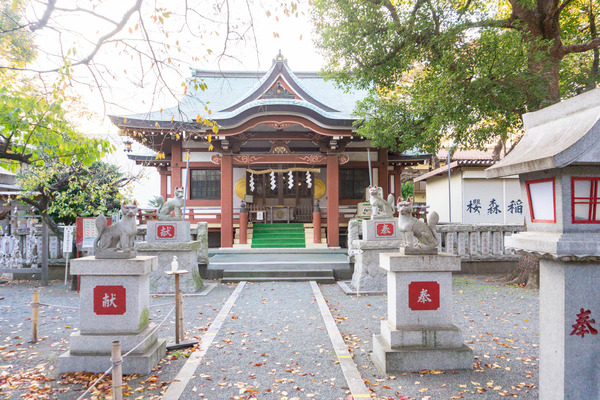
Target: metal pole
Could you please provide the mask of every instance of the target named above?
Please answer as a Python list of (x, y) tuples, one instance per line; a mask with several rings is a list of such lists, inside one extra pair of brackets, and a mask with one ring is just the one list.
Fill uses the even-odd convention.
[(451, 154), (450, 149), (451, 151), (450, 145), (448, 148), (447, 157), (448, 177), (448, 193), (449, 199), (448, 197), (449, 207), (449, 221), (451, 224), (451, 170), (450, 166), (451, 158)]
[(372, 175), (372, 171), (370, 154), (370, 150), (368, 147), (367, 151), (368, 157), (369, 181), (369, 186), (371, 187), (373, 186)]
[(38, 331), (39, 309), (39, 291), (35, 291), (34, 293), (33, 291), (33, 300), (31, 304), (33, 314), (32, 317), (32, 338), (31, 342), (33, 343), (37, 343), (38, 339)]
[(48, 230), (48, 226), (44, 220), (42, 220), (42, 272), (41, 276), (43, 281), (41, 282), (42, 286), (48, 286), (48, 254), (49, 250), (48, 237), (49, 235)]
[(189, 148), (188, 150), (187, 148), (185, 159), (186, 159), (186, 179), (184, 183), (184, 200), (183, 209), (183, 213), (182, 217), (185, 222), (186, 214), (186, 204), (188, 189), (188, 182), (190, 181), (189, 172), (190, 152)]
[(112, 400), (123, 400), (122, 385), (122, 367), (121, 346), (120, 341), (113, 341), (111, 345), (111, 362), (113, 363), (112, 376)]

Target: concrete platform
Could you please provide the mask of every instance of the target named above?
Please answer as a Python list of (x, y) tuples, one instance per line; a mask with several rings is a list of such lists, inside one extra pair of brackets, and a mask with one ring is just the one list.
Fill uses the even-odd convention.
[[(74, 354), (70, 351), (65, 352), (59, 356), (59, 368), (62, 373), (83, 371), (97, 373), (102, 373), (108, 369), (111, 365), (110, 346), (107, 354), (87, 353), (80, 353)], [(142, 353), (135, 352), (131, 354), (123, 360), (122, 369), (123, 374), (149, 374), (152, 370), (166, 353), (166, 339), (160, 339), (152, 346)]]
[(246, 277), (250, 281), (252, 277), (261, 278), (257, 280), (309, 280), (332, 279), (351, 279), (353, 272), (353, 265), (349, 262), (346, 249), (221, 249), (217, 251), (211, 251), (209, 255), (210, 259), (208, 266), (200, 266), (202, 278), (209, 279), (232, 278), (230, 271), (235, 271), (237, 275)]
[(459, 347), (407, 347), (396, 349), (389, 346), (381, 335), (373, 335), (373, 351), (371, 354), (371, 359), (379, 371), (384, 375), (425, 370), (450, 370), (463, 369), (468, 370), (473, 368), (473, 350), (464, 344)]

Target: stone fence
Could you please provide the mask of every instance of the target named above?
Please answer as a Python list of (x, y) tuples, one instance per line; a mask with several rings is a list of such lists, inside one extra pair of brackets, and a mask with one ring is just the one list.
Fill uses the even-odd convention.
[(516, 261), (520, 257), (512, 250), (504, 249), (504, 238), (513, 234), (524, 230), (524, 225), (514, 225), (492, 224), (487, 225), (465, 224), (446, 224), (437, 226), (439, 242), (437, 251), (460, 255), (463, 261)]
[[(439, 240), (438, 251), (462, 256), (462, 273), (492, 273), (507, 272), (514, 268), (520, 257), (512, 250), (504, 249), (504, 241), (505, 237), (524, 230), (524, 226), (514, 224), (510, 225), (498, 224), (479, 225), (475, 224), (441, 224), (436, 227)], [(348, 232), (348, 252), (350, 261), (354, 262), (356, 252), (358, 251), (353, 244), (354, 240), (362, 239), (362, 220), (354, 219), (349, 221)]]

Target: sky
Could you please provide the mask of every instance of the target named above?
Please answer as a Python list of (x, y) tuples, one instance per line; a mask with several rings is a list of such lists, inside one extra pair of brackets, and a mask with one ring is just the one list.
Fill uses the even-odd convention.
[[(122, 138), (106, 116), (112, 114), (122, 115), (146, 112), (175, 105), (185, 89), (181, 83), (191, 74), (189, 69), (267, 71), (280, 49), (293, 71), (319, 71), (323, 66), (323, 60), (314, 47), (312, 26), (310, 22), (308, 0), (302, 0), (288, 17), (285, 12), (286, 5), (290, 11), (291, 2), (281, 3), (276, 0), (231, 0), (221, 3), (187, 1), (191, 10), (181, 8), (184, 2), (157, 0), (150, 3), (145, 0), (143, 15), (133, 14), (122, 32), (114, 37), (123, 41), (107, 43), (95, 56), (92, 68), (81, 66), (73, 68), (70, 91), (81, 97), (81, 108), (90, 111), (84, 118), (78, 107), (72, 113), (80, 130), (91, 135), (108, 138), (116, 147), (116, 151), (107, 157), (106, 161), (121, 166), (122, 170), (138, 174), (142, 169), (145, 176), (133, 189), (133, 196), (143, 208), (158, 192), (160, 185), (156, 169), (136, 167), (123, 151)], [(41, 69), (49, 69), (60, 61), (55, 55), (66, 52), (76, 62), (92, 50), (94, 40), (115, 27), (86, 13), (75, 15), (64, 12), (55, 14), (47, 29), (39, 31), (36, 38), (39, 48), (37, 63)], [(104, 0), (96, 4), (95, 12), (117, 19), (133, 4), (133, 0)], [(160, 74), (167, 85), (161, 85), (155, 71), (146, 59), (137, 57), (131, 49), (134, 45), (146, 54), (154, 50), (158, 58), (170, 61)], [(98, 0), (62, 0), (58, 3), (61, 8), (88, 7)], [(147, 30), (157, 45), (150, 51), (140, 39), (142, 29)], [(227, 26), (224, 22), (226, 4), (230, 7), (229, 21), (230, 39), (225, 50)], [(134, 153), (147, 153), (146, 149), (134, 143)], [(39, 16), (42, 10), (29, 10), (30, 16)], [(157, 16), (163, 16), (164, 24), (154, 22)], [(245, 40), (235, 40), (239, 33), (244, 33)], [(254, 30), (248, 29), (248, 24), (252, 19)], [(161, 8), (171, 13), (166, 17)], [(224, 51), (226, 56), (216, 57)]]

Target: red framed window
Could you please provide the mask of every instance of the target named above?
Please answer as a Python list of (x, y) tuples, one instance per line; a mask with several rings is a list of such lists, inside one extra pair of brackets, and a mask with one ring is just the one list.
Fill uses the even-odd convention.
[(526, 181), (526, 186), (530, 212), (532, 222), (541, 223), (556, 223), (555, 198), (555, 185), (554, 178), (550, 178), (546, 179)]
[(599, 194), (600, 190), (600, 177), (571, 177), (572, 201), (572, 223), (600, 223), (600, 199)]

